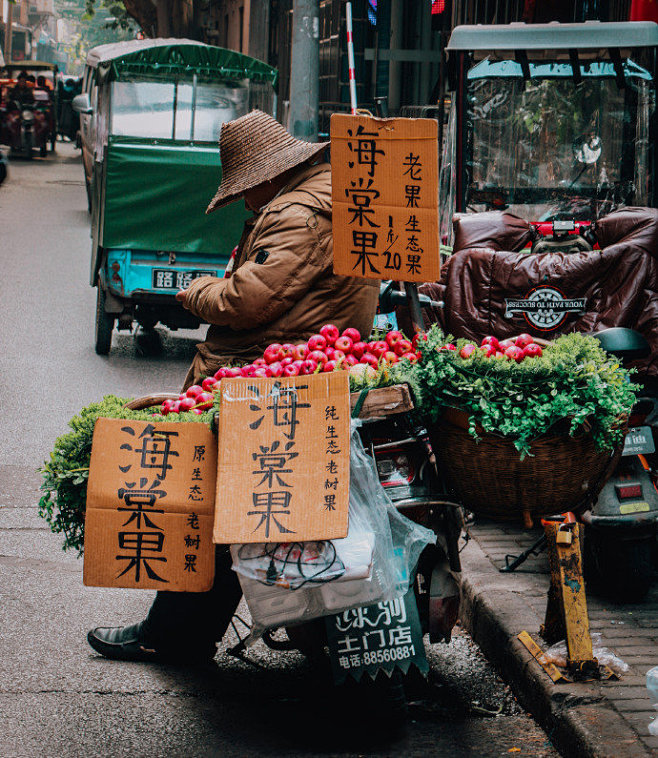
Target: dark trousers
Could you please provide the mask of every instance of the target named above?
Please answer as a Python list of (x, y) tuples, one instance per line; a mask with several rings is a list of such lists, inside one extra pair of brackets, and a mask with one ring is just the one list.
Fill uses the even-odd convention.
[(189, 650), (192, 646), (202, 654), (207, 650), (214, 652), (216, 643), (222, 639), (241, 598), (242, 593), (236, 573), (231, 570), (231, 558), (227, 546), (216, 547), (215, 564), (215, 580), (212, 588), (208, 592), (191, 593), (162, 591), (158, 592), (144, 624), (145, 639), (158, 650), (179, 650), (183, 647)]

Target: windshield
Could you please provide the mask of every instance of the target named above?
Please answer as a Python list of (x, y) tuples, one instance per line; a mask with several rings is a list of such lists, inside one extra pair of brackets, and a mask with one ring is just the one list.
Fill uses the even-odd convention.
[(521, 64), (514, 61), (493, 61), (486, 59), (469, 70), (467, 82), (467, 124), (464, 155), (466, 209), (473, 211), (505, 209), (533, 221), (564, 218), (592, 220), (622, 205), (650, 205), (653, 157), (650, 138), (655, 112), (655, 88), (650, 73), (631, 60), (619, 61), (616, 68), (610, 60), (576, 64), (556, 62), (529, 63), (524, 77)]
[(135, 81), (116, 81), (112, 83), (110, 133), (114, 135), (147, 138), (189, 140), (203, 142), (218, 142), (222, 123), (244, 115), (248, 109), (248, 86), (246, 82), (228, 84), (224, 83)]

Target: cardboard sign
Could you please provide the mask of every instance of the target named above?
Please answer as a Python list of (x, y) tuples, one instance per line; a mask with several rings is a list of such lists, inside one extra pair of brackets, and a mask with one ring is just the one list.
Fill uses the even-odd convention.
[(378, 279), (414, 282), (437, 281), (440, 273), (438, 214), (438, 123), (432, 119), (376, 119), (371, 117), (334, 114), (331, 118), (331, 144), (334, 270), (336, 274)]
[(207, 425), (200, 423), (155, 423), (100, 418), (96, 423), (93, 439), (86, 508), (84, 566), (84, 585), (93, 586), (196, 592), (210, 589), (214, 580), (215, 550), (212, 534), (217, 454), (215, 440)]
[(350, 676), (359, 681), (365, 672), (374, 679), (380, 669), (390, 674), (396, 667), (406, 674), (413, 663), (423, 675), (429, 671), (429, 665), (426, 658), (422, 631), (414, 591), (411, 587), (403, 597), (351, 610), (325, 618), (329, 651), (335, 683), (340, 685)]
[(348, 525), (350, 418), (348, 372), (336, 372), (309, 376), (285, 377), (274, 379), (223, 379), (221, 385), (221, 399), (216, 508), (213, 538), (216, 543), (262, 543), (295, 542), (346, 537)]

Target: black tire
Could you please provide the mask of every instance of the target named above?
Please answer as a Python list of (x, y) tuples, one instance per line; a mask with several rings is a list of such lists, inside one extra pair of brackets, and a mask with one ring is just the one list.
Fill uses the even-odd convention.
[(25, 134), (25, 142), (24, 142), (26, 157), (28, 160), (32, 160), (33, 156), (33, 137), (32, 133)]
[(651, 541), (647, 538), (635, 540), (614, 539), (594, 531), (588, 530), (585, 537), (585, 577), (594, 592), (609, 598), (619, 603), (640, 603), (646, 596), (651, 586), (653, 575)]
[(111, 348), (112, 336), (115, 320), (114, 316), (105, 312), (105, 304), (106, 298), (104, 290), (100, 283), (97, 286), (97, 298), (95, 328), (95, 352), (99, 355), (108, 355)]

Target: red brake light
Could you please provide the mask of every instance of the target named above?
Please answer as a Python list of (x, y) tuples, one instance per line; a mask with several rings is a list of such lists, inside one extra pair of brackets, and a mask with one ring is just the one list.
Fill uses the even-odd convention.
[(632, 484), (622, 485), (616, 484), (615, 488), (617, 496), (620, 501), (631, 499), (640, 498), (642, 497), (642, 488), (640, 483), (633, 483)]

